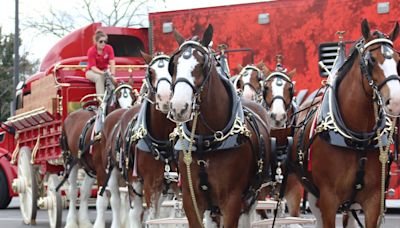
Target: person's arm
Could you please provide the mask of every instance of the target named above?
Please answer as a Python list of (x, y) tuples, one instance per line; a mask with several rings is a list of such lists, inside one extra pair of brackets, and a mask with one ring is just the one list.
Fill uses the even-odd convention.
[(96, 67), (98, 66), (92, 66), (90, 69), (94, 72), (100, 74), (104, 74), (104, 71), (103, 71), (98, 68)]
[(110, 71), (112, 75), (115, 75), (115, 56), (114, 51), (111, 45), (109, 47), (110, 51), (109, 55), (110, 61), (109, 59)]
[(113, 59), (114, 60), (110, 60), (109, 63), (110, 67), (110, 71), (112, 75), (115, 75), (115, 60)]

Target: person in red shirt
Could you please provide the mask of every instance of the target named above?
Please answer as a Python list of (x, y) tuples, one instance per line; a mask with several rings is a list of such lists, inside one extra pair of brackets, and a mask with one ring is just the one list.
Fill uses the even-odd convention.
[(105, 81), (104, 74), (109, 68), (111, 75), (115, 75), (115, 60), (114, 51), (111, 45), (107, 45), (107, 40), (108, 36), (102, 30), (97, 30), (93, 37), (94, 45), (88, 49), (87, 55), (88, 59), (88, 63), (86, 71), (86, 78), (91, 81), (95, 83), (96, 89), (96, 94), (100, 95), (104, 95), (105, 85)]

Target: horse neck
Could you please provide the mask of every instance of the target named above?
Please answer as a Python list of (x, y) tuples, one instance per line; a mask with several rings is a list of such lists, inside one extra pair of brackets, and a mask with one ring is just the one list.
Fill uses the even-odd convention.
[(362, 75), (361, 70), (359, 64), (359, 60), (358, 56), (355, 60), (353, 65), (349, 71), (344, 77), (338, 89), (337, 94), (337, 100), (342, 118), (347, 127), (354, 131), (363, 132), (370, 132), (375, 124), (375, 117), (372, 96), (372, 92), (367, 82), (366, 78)]
[[(146, 116), (148, 117), (147, 122), (147, 129), (154, 138), (158, 140), (164, 140), (169, 139), (169, 135), (173, 130), (175, 126), (171, 121), (167, 119), (167, 115), (163, 113), (155, 108), (155, 104), (148, 103), (148, 108)], [(153, 95), (148, 98), (151, 100), (155, 100), (155, 99), (154, 95)]]
[[(210, 128), (216, 131), (221, 130), (227, 125), (231, 114), (230, 111), (230, 98), (226, 89), (217, 72), (215, 67), (213, 67), (208, 85), (205, 88), (201, 94), (200, 110), (203, 120), (199, 118), (196, 133), (205, 134), (214, 133), (210, 132)], [(202, 122), (206, 122), (206, 124)]]

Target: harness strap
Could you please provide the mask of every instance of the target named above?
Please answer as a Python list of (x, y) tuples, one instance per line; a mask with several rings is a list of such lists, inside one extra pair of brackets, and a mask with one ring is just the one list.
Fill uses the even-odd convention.
[[(294, 166), (296, 166), (301, 176), (301, 180), (306, 189), (311, 193), (317, 198), (320, 196), (319, 189), (311, 182), (307, 176), (305, 170), (304, 172), (304, 167), (307, 167), (308, 160), (307, 159), (306, 160), (304, 155), (305, 155), (304, 151), (307, 151), (310, 147), (318, 134), (314, 134), (306, 145), (305, 145), (304, 141), (306, 124), (305, 124), (300, 128), (299, 139), (297, 145), (297, 160)], [(306, 120), (312, 120), (311, 116), (316, 112), (316, 109), (312, 109), (308, 114), (306, 118)]]
[(259, 190), (263, 183), (267, 173), (267, 163), (265, 160), (265, 149), (266, 149), (264, 140), (259, 128), (255, 113), (248, 109), (244, 109), (245, 116), (254, 132), (256, 136), (258, 143), (258, 150), (256, 149), (249, 136), (247, 138), (251, 145), (253, 155), (254, 155), (256, 166), (256, 179), (252, 186), (249, 186), (249, 188), (245, 194), (244, 198), (247, 203), (246, 208), (243, 210), (248, 211), (257, 199), (258, 193), (259, 195)]
[(111, 176), (112, 171), (115, 166), (115, 165), (112, 159), (112, 150), (109, 150), (108, 155), (108, 174), (107, 172), (106, 180), (102, 186), (99, 194), (101, 196), (103, 196), (104, 192), (105, 191), (108, 184), (108, 182)]
[[(208, 180), (208, 175), (205, 168), (206, 168), (206, 162), (203, 160), (198, 159), (199, 171), (199, 186), (200, 190), (203, 192), (205, 198), (208, 205), (207, 207), (210, 212), (211, 217), (215, 217), (222, 214), (221, 213), (220, 208), (216, 205), (213, 204), (210, 193), (212, 187), (211, 186)], [(200, 154), (199, 158), (203, 157)]]

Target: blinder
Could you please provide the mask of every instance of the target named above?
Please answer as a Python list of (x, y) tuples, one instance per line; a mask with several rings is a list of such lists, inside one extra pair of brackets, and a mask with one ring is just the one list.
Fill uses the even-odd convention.
[[(285, 106), (288, 111), (291, 107), (291, 106), (295, 91), (294, 89), (294, 85), (289, 76), (281, 72), (272, 72), (265, 80), (264, 85), (266, 85), (266, 82), (272, 80), (273, 78), (277, 78), (285, 81), (290, 84), (289, 90), (290, 102), (288, 105), (285, 101), (284, 97), (282, 96), (274, 96), (269, 104), (265, 101), (265, 102), (267, 106), (266, 108), (269, 109), (274, 101), (274, 100), (281, 99), (285, 105)], [(264, 92), (263, 96), (265, 100), (266, 95), (269, 90), (269, 88), (268, 86), (264, 86)]]
[[(367, 78), (368, 82), (378, 96), (381, 96), (380, 91), (387, 82), (392, 80), (396, 80), (400, 81), (400, 77), (397, 75), (390, 75), (389, 77), (385, 77), (385, 79), (377, 85), (372, 78), (372, 72), (375, 65), (376, 61), (372, 56), (371, 52), (381, 48), (381, 52), (385, 59), (389, 59), (393, 57), (394, 52), (392, 47), (393, 45), (392, 41), (388, 39), (381, 33), (377, 33), (378, 37), (377, 39), (372, 40), (365, 44), (363, 39), (358, 42), (355, 46), (360, 54), (361, 56), (360, 66), (363, 75)], [(374, 44), (380, 44), (379, 46), (370, 50), (366, 49)]]
[(202, 46), (199, 42), (190, 40), (185, 42), (180, 46), (178, 51), (173, 54), (171, 58), (172, 59), (169, 63), (168, 69), (171, 75), (173, 75), (175, 69), (175, 65), (173, 61), (176, 56), (182, 52), (185, 52), (181, 55), (186, 59), (190, 58), (193, 54), (192, 49), (194, 49), (198, 51), (202, 54), (204, 58), (203, 69), (203, 74), (205, 77), (200, 86), (200, 87), (196, 88), (190, 81), (185, 78), (178, 78), (172, 85), (171, 83), (172, 89), (174, 92), (176, 84), (182, 82), (188, 84), (192, 89), (195, 95), (195, 97), (199, 96), (199, 94), (203, 88), (205, 84), (209, 79), (211, 74), (211, 70), (212, 58), (210, 58), (208, 49)]
[(166, 55), (162, 54), (160, 54), (153, 58), (150, 63), (149, 63), (146, 71), (146, 75), (145, 79), (151, 93), (155, 93), (157, 92), (158, 84), (162, 81), (167, 81), (170, 85), (171, 83), (171, 81), (170, 80), (166, 78), (162, 78), (158, 80), (156, 85), (157, 86), (153, 87), (150, 69), (152, 65), (154, 65), (157, 61), (158, 63), (158, 67), (161, 68), (165, 67), (164, 60), (168, 62), (170, 62), (170, 57)]

